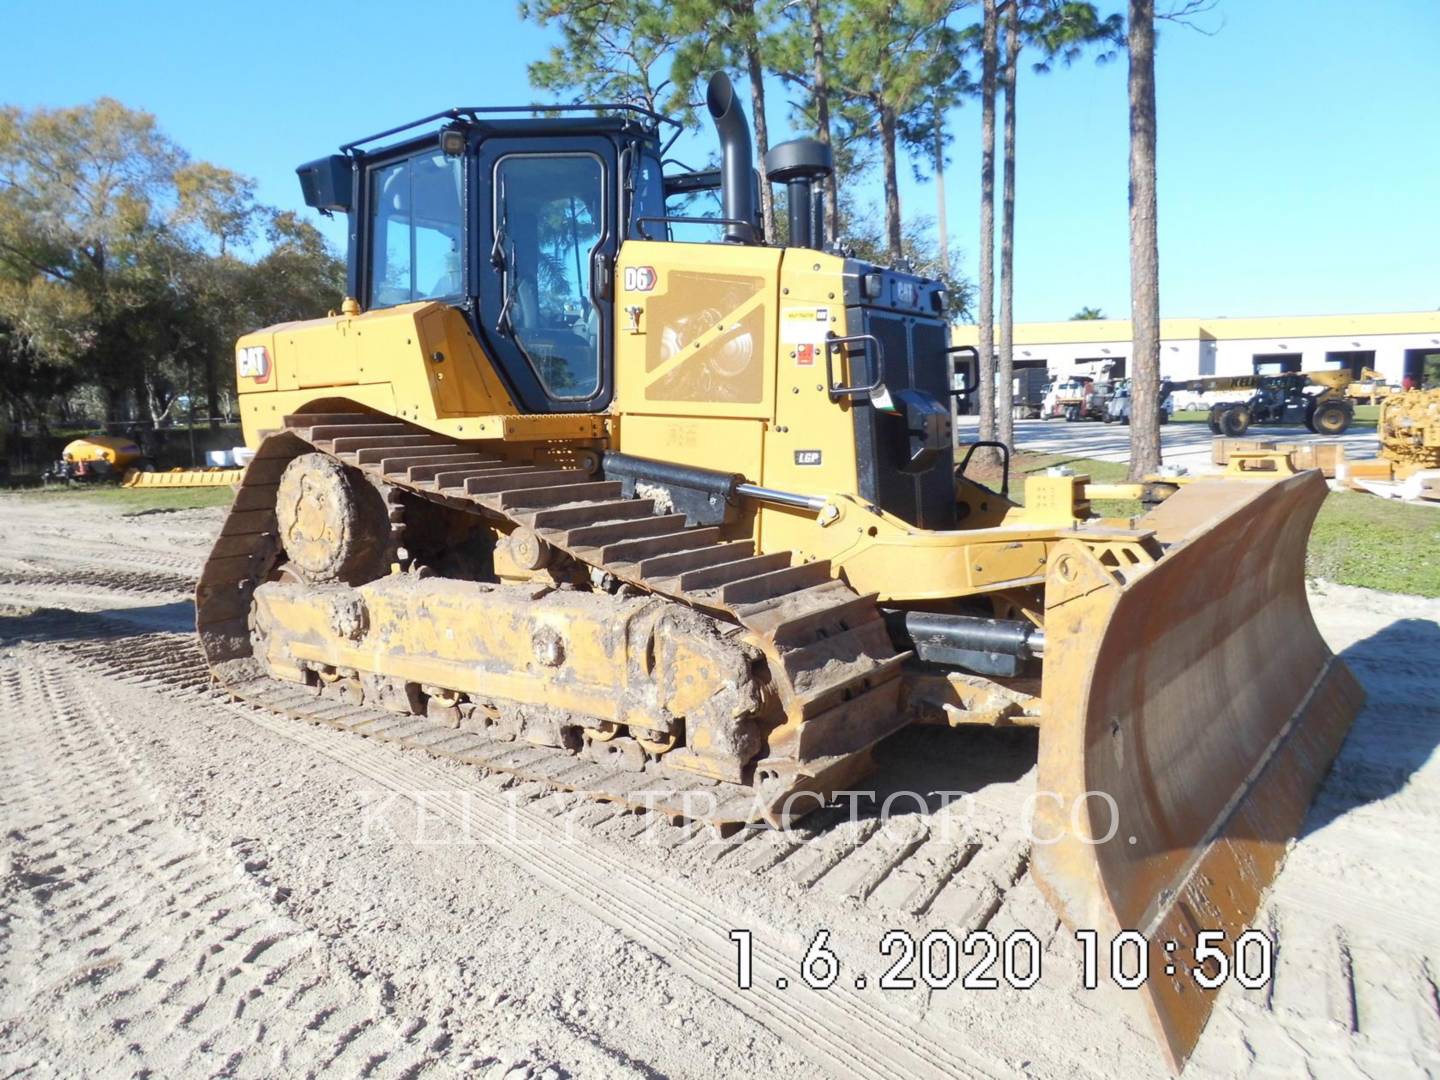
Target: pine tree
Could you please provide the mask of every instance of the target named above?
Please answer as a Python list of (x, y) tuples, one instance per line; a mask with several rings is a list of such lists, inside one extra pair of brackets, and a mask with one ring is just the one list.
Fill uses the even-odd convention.
[(948, 23), (961, 0), (850, 0), (831, 37), (835, 61), (832, 85), (845, 102), (845, 121), (877, 142), (881, 154), (887, 252), (892, 262), (902, 261), (904, 242), (898, 179), (900, 152), (908, 133), (927, 123), (935, 93), (954, 93), (949, 89), (961, 75), (955, 59), (959, 37)]
[(683, 38), (677, 50), (672, 74), (677, 85), (683, 88), (701, 83), (715, 70), (724, 68), (743, 69), (751, 96), (751, 118), (756, 148), (756, 166), (760, 176), (760, 204), (765, 242), (774, 242), (776, 238), (773, 192), (765, 174), (764, 159), (770, 144), (766, 105), (764, 52), (766, 48), (766, 27), (770, 20), (770, 3), (753, 0), (674, 0), (672, 7), (674, 26)]
[(994, 231), (995, 121), (995, 104), (997, 85), (999, 11), (995, 0), (983, 0), (981, 35), (982, 78), (981, 83), (982, 114), (981, 127), (981, 195), (978, 290), (978, 347), (979, 437), (981, 441), (993, 441), (996, 437), (995, 411), (994, 304)]
[(542, 26), (554, 26), (560, 32), (561, 42), (552, 47), (545, 58), (528, 65), (531, 84), (573, 102), (622, 102), (660, 111), (690, 106), (683, 89), (675, 87), (670, 74), (675, 52), (686, 36), (671, 15), (670, 5), (659, 0), (520, 0), (519, 15)]
[(1042, 58), (1035, 66), (1036, 72), (1048, 72), (1057, 58), (1070, 65), (1089, 47), (1100, 45), (1099, 62), (1104, 63), (1114, 56), (1114, 47), (1123, 40), (1123, 21), (1118, 14), (1102, 19), (1094, 4), (1077, 0), (1012, 0), (1006, 5), (1004, 57), (999, 86), (1005, 100), (1002, 145), (1003, 186), (1001, 203), (1000, 286), (997, 373), (997, 427), (999, 440), (1013, 447), (1013, 325), (1017, 99), (1016, 88), (1020, 55), (1026, 47), (1038, 47)]
[(1139, 480), (1156, 470), (1161, 462), (1159, 423), (1159, 303), (1156, 168), (1155, 31), (1155, 0), (1129, 0), (1128, 27), (1129, 74), (1128, 81), (1130, 142), (1130, 252), (1132, 344), (1131, 367), (1130, 479)]

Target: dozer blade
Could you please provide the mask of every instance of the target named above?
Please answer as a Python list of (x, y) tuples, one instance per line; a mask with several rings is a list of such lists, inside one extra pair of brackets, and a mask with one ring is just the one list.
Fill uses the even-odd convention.
[(153, 472), (136, 469), (128, 470), (122, 480), (122, 487), (206, 487), (239, 484), (244, 476), (244, 468), (192, 468)]
[[(1196, 982), (1194, 951), (1200, 931), (1223, 931), (1222, 949), (1233, 972), (1236, 938), (1249, 927), (1317, 788), (1364, 699), (1357, 680), (1322, 641), (1304, 594), (1304, 559), (1310, 528), (1328, 489), (1317, 471), (1276, 481), (1199, 482), (1182, 489), (1140, 522), (1169, 547), (1154, 564), (1121, 569), (1075, 540), (1055, 551), (1046, 584), (1046, 653), (1033, 865), (1042, 889), (1070, 927), (1098, 930), (1102, 960), (1115, 933), (1134, 929), (1145, 937), (1149, 977), (1140, 990), (1171, 1067), (1178, 1071), (1194, 1048), (1219, 992)], [(1201, 976), (1211, 982), (1219, 962), (1211, 957)]]

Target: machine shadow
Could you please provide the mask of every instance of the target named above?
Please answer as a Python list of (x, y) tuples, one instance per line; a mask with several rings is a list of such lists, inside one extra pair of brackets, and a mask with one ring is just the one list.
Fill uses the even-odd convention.
[(1434, 662), (1440, 655), (1440, 625), (1430, 620), (1410, 618), (1397, 620), (1376, 633), (1349, 646), (1340, 653), (1366, 691), (1366, 701), (1324, 779), (1302, 827), (1301, 837), (1317, 832), (1354, 809), (1398, 795), (1431, 758), (1440, 742), (1440, 674)]
[(188, 633), (194, 630), (194, 608), (192, 600), (84, 612), (66, 609), (42, 607), (16, 614), (0, 613), (0, 647), (31, 643), (75, 641), (90, 642), (147, 636), (158, 633)]
[(882, 742), (874, 751), (875, 772), (853, 785), (866, 794), (856, 807), (856, 817), (898, 817), (935, 814), (963, 797), (979, 793), (988, 787), (1013, 784), (1035, 768), (1038, 748), (1038, 728), (972, 726), (953, 728), (935, 725), (911, 725)]

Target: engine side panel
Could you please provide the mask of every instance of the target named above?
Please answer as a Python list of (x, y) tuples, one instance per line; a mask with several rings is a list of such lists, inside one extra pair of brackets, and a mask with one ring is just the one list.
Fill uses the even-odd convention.
[[(498, 378), (492, 362), (475, 339), (459, 310), (432, 301), (367, 312), (278, 325), (242, 337), (237, 344), (237, 385), (247, 446), (258, 446), (259, 432), (279, 428), (281, 418), (329, 399), (341, 399), (416, 423), (442, 434), (475, 438), (504, 437), (502, 420), (519, 412)], [(583, 429), (591, 432), (599, 422), (592, 417)], [(561, 418), (560, 430), (571, 427)]]

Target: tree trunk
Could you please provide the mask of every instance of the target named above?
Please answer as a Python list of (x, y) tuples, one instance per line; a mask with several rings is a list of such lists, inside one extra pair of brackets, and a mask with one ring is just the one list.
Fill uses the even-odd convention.
[(1019, 0), (1011, 0), (1008, 11), (1005, 42), (1005, 59), (1002, 80), (1005, 102), (1003, 129), (1003, 175), (1000, 257), (999, 348), (997, 375), (997, 438), (1014, 450), (1013, 421), (1013, 339), (1015, 164), (1017, 63), (1021, 46), (1019, 34)]
[(939, 259), (942, 276), (948, 278), (951, 269), (949, 251), (946, 197), (944, 182), (945, 150), (944, 143), (944, 115), (937, 97), (934, 109), (934, 147), (935, 161), (934, 165), (937, 199), (937, 231), (939, 243)]
[(100, 390), (103, 403), (104, 423), (109, 424), (118, 419), (118, 391), (112, 386), (102, 386)]
[(1128, 20), (1130, 149), (1130, 240), (1132, 340), (1131, 373), (1131, 480), (1139, 480), (1159, 467), (1161, 460), (1159, 424), (1159, 333), (1160, 325), (1156, 172), (1155, 21), (1154, 0), (1129, 0)]
[[(816, 105), (817, 127), (817, 138), (828, 146), (832, 143), (828, 80), (825, 64), (825, 42), (820, 0), (808, 0), (813, 64), (814, 93)], [(838, 182), (834, 171), (824, 179), (825, 228), (827, 241), (832, 242), (836, 239), (839, 225), (838, 192)]]
[[(220, 427), (220, 390), (217, 359), (213, 353), (207, 352), (204, 363), (203, 377), (208, 416), (210, 417), (209, 426), (212, 430)], [(193, 419), (193, 401), (191, 414)], [(230, 358), (226, 354), (225, 361)]]
[[(996, 0), (984, 0), (982, 42), (982, 157), (981, 167), (980, 258), (978, 293), (979, 438), (986, 441), (995, 439), (994, 312), (994, 163), (997, 49)], [(982, 459), (993, 460), (994, 454), (982, 452)]]
[[(759, 174), (760, 200), (763, 233), (766, 243), (774, 243), (776, 238), (773, 192), (767, 178), (763, 158), (769, 149), (765, 105), (764, 72), (757, 41), (752, 41), (746, 49), (746, 56), (751, 96), (757, 154), (756, 164)], [(753, 14), (753, 2), (750, 7)]]
[(879, 107), (879, 116), (883, 149), (885, 223), (889, 257), (892, 266), (899, 264), (903, 257), (903, 250), (898, 180), (897, 137), (897, 118), (893, 109), (886, 104)]

